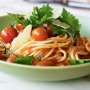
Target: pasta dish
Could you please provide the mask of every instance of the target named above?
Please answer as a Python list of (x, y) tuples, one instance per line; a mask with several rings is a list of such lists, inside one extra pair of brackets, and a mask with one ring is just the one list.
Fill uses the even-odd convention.
[(85, 36), (80, 36), (80, 28), (81, 26), (77, 18), (72, 14), (65, 9), (63, 9), (60, 15), (56, 18), (53, 17), (53, 8), (48, 5), (48, 4), (41, 7), (42, 8), (36, 7), (34, 7), (31, 15), (14, 14), (8, 13), (8, 16), (14, 19), (14, 23), (13, 21), (11, 25), (9, 25), (0, 32), (0, 60), (6, 61), (7, 62), (21, 64), (39, 66), (62, 66), (75, 65), (87, 63), (90, 63), (90, 39)]

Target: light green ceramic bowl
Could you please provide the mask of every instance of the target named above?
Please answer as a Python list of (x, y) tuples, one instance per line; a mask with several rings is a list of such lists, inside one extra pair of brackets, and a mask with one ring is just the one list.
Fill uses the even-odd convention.
[[(64, 66), (47, 66), (49, 67), (41, 66), (43, 67), (39, 66), (35, 66), (21, 65), (17, 64), (9, 63), (2, 61), (0, 61), (0, 71), (1, 71), (10, 75), (20, 78), (31, 80), (47, 81), (55, 81), (66, 80), (82, 77), (90, 74), (90, 63), (80, 65)], [(82, 25), (81, 31), (81, 35), (87, 35), (90, 39), (90, 18), (84, 17), (78, 17), (80, 21), (80, 22)], [(13, 20), (7, 16), (2, 16), (4, 17), (0, 17), (0, 30), (9, 24), (13, 22)]]

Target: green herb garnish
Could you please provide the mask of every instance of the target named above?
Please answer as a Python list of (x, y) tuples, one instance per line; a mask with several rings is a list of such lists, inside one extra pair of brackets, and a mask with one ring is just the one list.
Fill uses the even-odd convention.
[(82, 59), (78, 60), (72, 59), (74, 60), (70, 60), (70, 65), (75, 65), (87, 63), (90, 63), (90, 59)]
[(80, 35), (80, 30), (79, 30), (81, 25), (80, 25), (78, 20), (74, 15), (69, 12), (64, 8), (61, 14), (62, 15), (58, 17), (58, 21), (59, 20), (64, 23), (68, 24), (70, 27), (68, 29), (64, 29), (67, 30), (68, 32), (73, 38)]
[(59, 26), (56, 25), (52, 25), (52, 29), (53, 35), (64, 35), (68, 33), (68, 31), (64, 29)]
[(52, 25), (52, 34), (55, 35), (60, 35), (69, 34), (72, 38), (76, 38), (75, 37), (80, 35), (80, 30), (79, 30), (81, 25), (79, 23), (78, 19), (72, 14), (65, 9), (62, 10), (64, 11), (62, 11), (60, 16), (57, 18), (52, 18), (53, 14), (53, 10), (52, 7), (49, 6), (49, 4), (45, 5), (44, 5), (40, 8), (36, 6), (35, 8), (34, 6), (31, 16), (27, 19), (24, 18), (24, 15), (16, 14), (10, 14), (9, 12), (9, 16), (10, 16), (15, 19), (15, 22), (18, 23), (24, 24), (26, 26), (30, 24), (32, 24), (33, 28), (37, 28), (38, 27), (43, 26), (44, 23), (48, 23)]
[(24, 15), (20, 14), (16, 14), (8, 13), (9, 16), (14, 19), (14, 24), (19, 24), (17, 23), (24, 24), (25, 26), (29, 25), (30, 21), (29, 20), (24, 18)]
[(28, 56), (24, 57), (22, 56), (18, 57), (16, 60), (15, 59), (13, 63), (21, 64), (30, 65), (32, 64), (32, 61), (34, 58), (33, 54), (32, 56)]
[(52, 20), (52, 18), (51, 18), (53, 14), (52, 11), (53, 9), (47, 4), (48, 5), (44, 5), (40, 8), (37, 7), (37, 6), (33, 8), (33, 11), (31, 16), (30, 17), (30, 24), (34, 25), (33, 26), (33, 27), (37, 27), (43, 24), (44, 23), (50, 23)]
[(24, 15), (20, 14), (16, 14), (8, 13), (8, 15), (14, 19), (14, 24), (21, 23), (19, 24), (24, 24), (25, 26), (29, 25), (30, 21), (29, 20), (24, 18)]
[(41, 26), (43, 23), (50, 23), (52, 20), (52, 18), (51, 18), (53, 14), (52, 11), (53, 9), (47, 4), (48, 5), (43, 5), (41, 8), (37, 7), (37, 6), (33, 8), (32, 15), (31, 14), (30, 18), (26, 19), (25, 20), (24, 15), (17, 14), (13, 14), (9, 13), (7, 14), (12, 17), (13, 19), (14, 17), (15, 22), (18, 23), (24, 24), (26, 26), (30, 24), (32, 24), (32, 25), (34, 28), (37, 27)]

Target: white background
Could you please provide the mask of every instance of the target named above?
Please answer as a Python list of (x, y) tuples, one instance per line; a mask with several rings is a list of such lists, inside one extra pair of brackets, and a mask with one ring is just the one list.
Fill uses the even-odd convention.
[[(52, 82), (43, 82), (33, 81), (23, 80), (13, 77), (10, 76), (1, 72), (0, 73), (0, 90), (90, 90), (90, 76), (87, 76), (82, 78), (71, 80), (66, 81)], [(30, 11), (34, 5), (36, 5), (38, 4), (33, 4), (25, 2), (24, 2), (21, 0), (4, 0), (2, 1), (0, 0), (0, 16), (6, 15), (7, 12), (16, 13), (21, 13)], [(88, 10), (78, 9), (70, 8), (66, 8), (68, 9), (73, 13), (77, 15), (80, 15), (90, 17), (90, 11)], [(57, 9), (60, 8), (64, 8), (60, 5), (57, 5)], [(39, 3), (38, 5), (39, 6)], [(54, 8), (54, 5), (53, 6)]]

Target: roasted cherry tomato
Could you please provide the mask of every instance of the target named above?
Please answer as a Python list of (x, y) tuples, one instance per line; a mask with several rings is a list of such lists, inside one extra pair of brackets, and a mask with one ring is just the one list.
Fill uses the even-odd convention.
[(47, 29), (41, 28), (36, 28), (38, 29), (34, 29), (32, 32), (32, 38), (37, 41), (42, 41), (48, 39), (48, 34), (46, 30)]
[(16, 24), (16, 28), (17, 30), (22, 32), (25, 27), (23, 24)]
[(11, 43), (14, 38), (17, 37), (18, 33), (15, 28), (14, 28), (10, 26), (8, 26), (8, 27), (1, 31), (1, 37), (3, 42), (6, 43)]
[(13, 62), (17, 57), (14, 55), (10, 55), (8, 59), (7, 58), (7, 62)]

